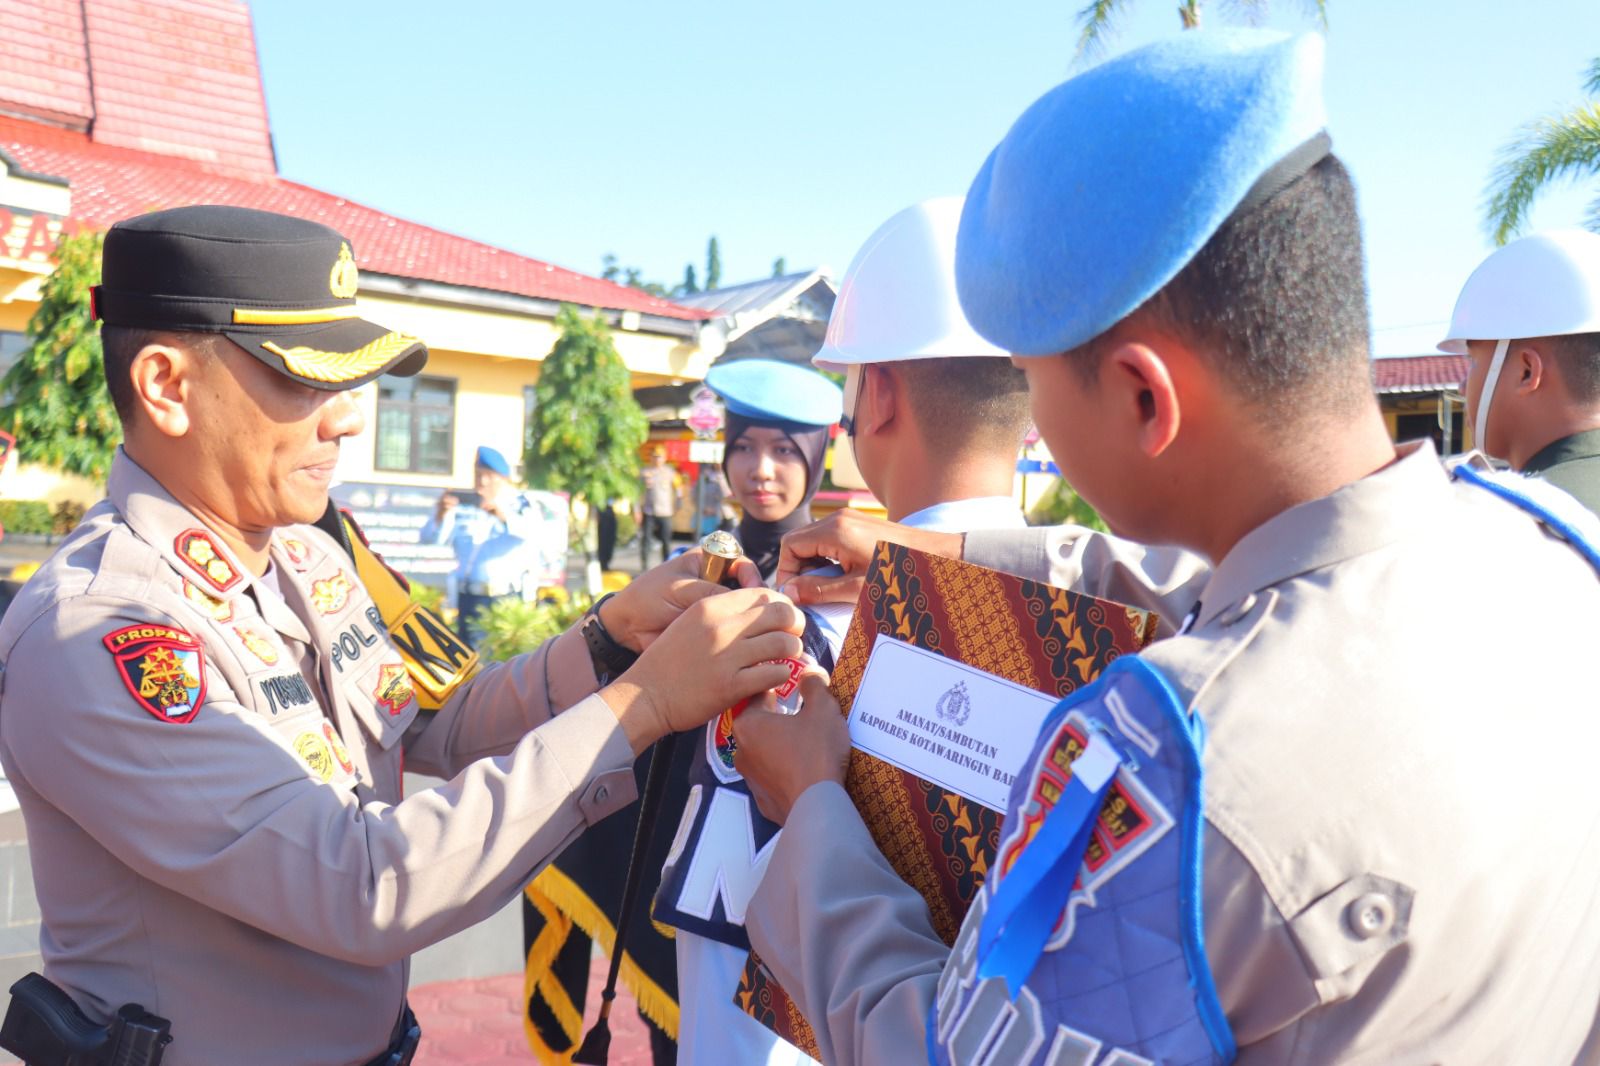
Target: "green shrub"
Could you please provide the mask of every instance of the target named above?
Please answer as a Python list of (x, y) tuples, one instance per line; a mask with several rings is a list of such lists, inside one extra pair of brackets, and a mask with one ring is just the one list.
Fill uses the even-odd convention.
[(579, 619), (588, 606), (587, 600), (577, 596), (567, 603), (532, 603), (511, 596), (494, 602), (479, 615), (479, 625), (485, 636), (476, 649), (485, 660), (503, 660), (535, 649), (543, 642), (562, 633)]
[(0, 523), (8, 533), (50, 535), (54, 530), (54, 519), (49, 504), (44, 501), (32, 500), (0, 500)]
[(443, 589), (423, 584), (413, 581), (410, 585), (410, 600), (437, 616), (442, 617), (444, 594)]
[(1108, 527), (1098, 513), (1063, 480), (1058, 478), (1027, 514), (1027, 523), (1032, 526), (1060, 525), (1070, 523), (1101, 531), (1108, 531)]
[(621, 545), (630, 543), (638, 535), (638, 525), (634, 518), (631, 510), (625, 507), (617, 512), (617, 521), (616, 544)]

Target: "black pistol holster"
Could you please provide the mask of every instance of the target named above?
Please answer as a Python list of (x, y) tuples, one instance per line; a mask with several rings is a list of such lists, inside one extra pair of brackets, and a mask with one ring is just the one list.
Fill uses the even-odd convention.
[(37, 973), (29, 973), (10, 987), (11, 999), (0, 1030), (0, 1047), (18, 1056), (28, 1066), (160, 1066), (166, 1045), (172, 1041), (169, 1021), (148, 1012), (138, 1004), (123, 1005), (109, 1025), (95, 1025), (62, 990)]

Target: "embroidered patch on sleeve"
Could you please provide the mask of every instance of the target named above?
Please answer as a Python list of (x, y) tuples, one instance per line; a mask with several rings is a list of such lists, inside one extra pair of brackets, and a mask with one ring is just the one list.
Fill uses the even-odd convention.
[(332, 615), (343, 609), (348, 601), (354, 585), (346, 573), (340, 571), (333, 576), (312, 582), (311, 601), (316, 610), (325, 615)]
[(404, 707), (410, 703), (413, 697), (413, 687), (409, 674), (404, 665), (397, 663), (386, 663), (381, 666), (378, 672), (374, 697), (378, 705), (392, 716), (400, 714)]
[(218, 591), (225, 591), (242, 580), (242, 576), (227, 560), (218, 549), (210, 534), (202, 530), (190, 529), (179, 534), (175, 541), (175, 550), (181, 559)]
[(324, 734), (317, 731), (306, 731), (297, 736), (294, 742), (295, 751), (314, 775), (324, 782), (329, 782), (333, 779), (335, 765), (333, 753)]
[(203, 703), (205, 692), (204, 660), (198, 641), (186, 631), (163, 625), (151, 623), (124, 627), (106, 635), (102, 643), (113, 656), (124, 683), (139, 705), (161, 721), (186, 724), (195, 717)]
[(354, 766), (348, 751), (331, 722), (324, 722), (322, 727), (324, 736), (335, 758), (342, 769), (348, 774), (354, 772)]

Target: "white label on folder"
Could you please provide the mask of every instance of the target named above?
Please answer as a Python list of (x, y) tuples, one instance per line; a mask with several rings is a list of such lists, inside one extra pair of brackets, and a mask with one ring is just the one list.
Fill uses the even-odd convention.
[(1033, 748), (1043, 722), (1058, 699), (880, 633), (870, 655), (849, 716), (849, 730), (853, 746), (965, 798), (1004, 813), (1008, 807), (1012, 782)]

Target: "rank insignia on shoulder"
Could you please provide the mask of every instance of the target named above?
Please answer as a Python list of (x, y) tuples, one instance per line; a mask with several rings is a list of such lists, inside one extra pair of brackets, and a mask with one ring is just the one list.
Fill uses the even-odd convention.
[(269, 639), (256, 630), (246, 626), (235, 626), (234, 631), (249, 651), (262, 662), (267, 665), (275, 665), (278, 661), (279, 655)]
[(333, 576), (312, 582), (311, 601), (316, 610), (325, 615), (332, 615), (343, 609), (347, 603), (354, 586), (349, 576), (341, 570)]
[(183, 579), (183, 590), (186, 598), (204, 611), (216, 621), (226, 623), (233, 619), (233, 608), (230, 603), (208, 594), (187, 579)]
[(223, 555), (209, 533), (198, 529), (190, 529), (179, 534), (175, 541), (175, 549), (179, 557), (217, 591), (226, 591), (241, 581), (242, 576)]
[(405, 666), (400, 663), (385, 663), (378, 671), (374, 696), (377, 704), (391, 716), (396, 716), (411, 702), (414, 692), (410, 676)]
[(310, 549), (303, 541), (293, 538), (284, 538), (282, 542), (285, 551), (292, 565), (298, 570), (304, 570), (309, 563), (311, 555)]
[(161, 624), (147, 623), (124, 627), (105, 635), (102, 643), (113, 656), (124, 683), (139, 705), (161, 721), (181, 724), (193, 720), (203, 703), (205, 692), (204, 660), (198, 641), (185, 631)]

